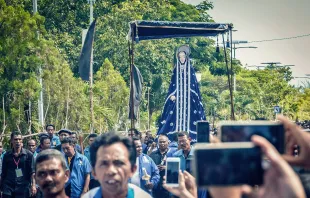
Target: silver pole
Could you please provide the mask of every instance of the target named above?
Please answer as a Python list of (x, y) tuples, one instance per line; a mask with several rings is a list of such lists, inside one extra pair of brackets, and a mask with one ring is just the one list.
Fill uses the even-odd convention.
[[(94, 120), (93, 103), (93, 48), (91, 51), (90, 69), (89, 77), (90, 85), (90, 103), (91, 119), (91, 127), (90, 132), (93, 133), (94, 133)], [(90, 26), (93, 21), (93, 2), (94, 4), (95, 0), (88, 0), (88, 1), (90, 5)]]
[[(43, 86), (42, 73), (42, 69), (40, 65), (39, 70), (39, 83), (41, 87), (41, 88), (38, 101), (38, 114), (39, 122), (42, 128), (43, 128), (44, 124), (44, 120), (43, 105)], [(37, 12), (37, 0), (33, 0), (33, 14), (36, 14)], [(37, 32), (37, 38), (39, 41), (39, 32)]]

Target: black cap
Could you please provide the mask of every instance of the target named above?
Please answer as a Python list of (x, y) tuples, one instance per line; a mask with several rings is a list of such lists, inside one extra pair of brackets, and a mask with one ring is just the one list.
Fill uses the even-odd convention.
[(67, 129), (61, 129), (60, 131), (59, 129), (58, 135), (60, 135), (62, 133), (66, 133), (70, 135), (73, 133), (69, 130)]
[(43, 136), (49, 137), (49, 134), (47, 133), (41, 133), (39, 134), (39, 138), (45, 137)]

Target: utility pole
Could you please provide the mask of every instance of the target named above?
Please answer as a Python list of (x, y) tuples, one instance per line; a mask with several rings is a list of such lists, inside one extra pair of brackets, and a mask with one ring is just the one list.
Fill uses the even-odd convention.
[[(42, 73), (42, 69), (40, 65), (39, 70), (39, 83), (41, 87), (41, 88), (38, 101), (38, 114), (39, 122), (42, 128), (43, 131), (44, 127), (44, 121), (43, 104), (43, 86)], [(36, 14), (37, 12), (37, 0), (33, 0), (33, 14)], [(39, 32), (37, 32), (37, 38), (39, 41)]]
[[(90, 132), (93, 133), (94, 133), (94, 112), (93, 95), (93, 49), (91, 49), (91, 53), (90, 68), (89, 78), (90, 84), (90, 102), (91, 120), (91, 127)], [(90, 22), (89, 24), (90, 26), (93, 21), (93, 3), (95, 3), (95, 0), (88, 0), (88, 2), (90, 5)]]

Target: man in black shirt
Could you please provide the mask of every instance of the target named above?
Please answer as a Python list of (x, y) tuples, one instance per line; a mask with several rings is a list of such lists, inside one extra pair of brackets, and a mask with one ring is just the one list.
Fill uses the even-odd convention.
[(1, 189), (3, 193), (3, 198), (26, 198), (30, 196), (36, 194), (36, 187), (34, 177), (34, 172), (32, 168), (33, 156), (31, 152), (27, 150), (22, 148), (22, 134), (18, 132), (13, 132), (11, 135), (11, 142), (13, 147), (12, 150), (7, 151), (3, 158), (3, 162), (1, 180), (2, 181), (1, 185)]
[(165, 174), (166, 165), (166, 161), (167, 157), (171, 157), (173, 153), (173, 152), (177, 150), (176, 148), (168, 148), (169, 143), (168, 141), (168, 137), (164, 135), (159, 135), (158, 142), (158, 149), (150, 154), (150, 156), (157, 166), (160, 172), (160, 181), (156, 188), (154, 189), (153, 190), (153, 196), (156, 198), (166, 198), (170, 197), (170, 193), (166, 190), (163, 187), (163, 177)]

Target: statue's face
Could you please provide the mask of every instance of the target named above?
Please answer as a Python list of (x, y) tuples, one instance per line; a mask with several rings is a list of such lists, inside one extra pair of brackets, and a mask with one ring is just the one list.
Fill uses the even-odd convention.
[(185, 52), (180, 52), (178, 56), (179, 57), (179, 61), (183, 64), (184, 64), (186, 59), (186, 55)]

